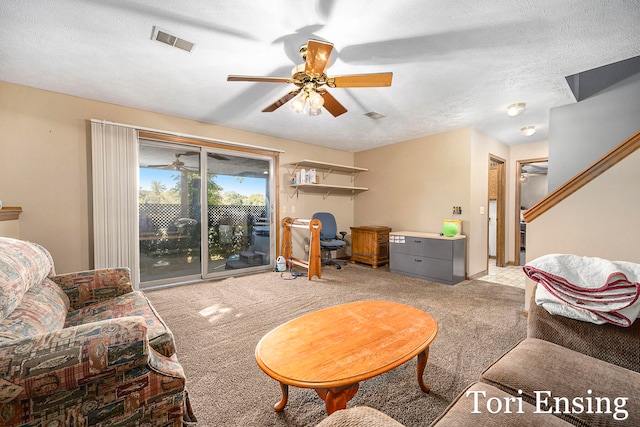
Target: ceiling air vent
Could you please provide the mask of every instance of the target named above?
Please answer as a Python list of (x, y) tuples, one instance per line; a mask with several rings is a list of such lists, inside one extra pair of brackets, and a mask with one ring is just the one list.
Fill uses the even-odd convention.
[(380, 113), (373, 111), (363, 114), (375, 120), (377, 120), (386, 117), (386, 116)]
[(152, 39), (191, 53), (196, 44), (193, 43), (177, 37), (171, 34), (164, 30), (154, 27)]

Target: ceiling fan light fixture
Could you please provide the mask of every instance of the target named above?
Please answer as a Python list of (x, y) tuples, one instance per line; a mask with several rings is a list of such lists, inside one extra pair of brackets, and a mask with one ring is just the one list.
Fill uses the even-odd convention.
[[(314, 110), (311, 115), (318, 115), (320, 108), (326, 109), (333, 117), (337, 117), (347, 112), (346, 108), (326, 90), (321, 87), (326, 86), (330, 88), (381, 87), (391, 86), (393, 72), (347, 75), (328, 77), (325, 72), (329, 64), (330, 55), (333, 50), (333, 44), (324, 41), (309, 39), (308, 43), (299, 49), (304, 63), (295, 66), (292, 70), (291, 77), (283, 77), (228, 75), (226, 81), (265, 82), (294, 84), (297, 88), (283, 96), (279, 99), (263, 109), (262, 112), (272, 112), (287, 103), (298, 113), (308, 113)], [(305, 105), (308, 98), (309, 106)]]
[(322, 96), (315, 91), (310, 91), (309, 94), (309, 100), (310, 108), (313, 109), (317, 109), (319, 110), (324, 104), (324, 100)]
[(312, 106), (309, 110), (309, 116), (317, 116), (322, 114), (322, 112), (321, 108), (313, 108)]
[(520, 115), (524, 113), (526, 109), (526, 103), (516, 103), (509, 105), (507, 108), (507, 114), (512, 117)]
[(526, 136), (530, 136), (534, 135), (536, 131), (536, 127), (534, 126), (528, 126), (521, 128), (521, 131), (522, 135)]
[(303, 112), (308, 95), (306, 92), (302, 92), (298, 95), (292, 100), (290, 105), (292, 109), (298, 113), (299, 113)]

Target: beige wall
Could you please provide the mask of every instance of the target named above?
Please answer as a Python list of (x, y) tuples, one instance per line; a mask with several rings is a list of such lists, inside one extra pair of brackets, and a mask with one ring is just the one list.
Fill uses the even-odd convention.
[[(24, 211), (20, 217), (21, 238), (41, 243), (52, 252), (58, 273), (88, 269), (92, 266), (91, 234), (90, 152), (89, 119), (98, 119), (144, 127), (285, 150), (280, 157), (280, 166), (303, 158), (349, 165), (353, 164), (354, 155), (350, 153), (164, 115), (59, 94), (0, 82), (0, 198), (6, 206), (21, 206)], [(353, 203), (349, 197), (340, 196), (302, 195), (290, 198), (291, 191), (281, 183), (280, 207), (288, 209), (284, 215), (308, 218), (317, 210), (328, 210), (335, 214), (340, 228), (348, 231), (353, 222)], [(343, 176), (331, 176), (327, 179), (342, 184)], [(287, 175), (285, 167), (280, 167), (281, 180)]]
[[(353, 154), (346, 152), (124, 107), (0, 82), (0, 197), (6, 205), (22, 206), (21, 237), (41, 243), (52, 252), (59, 272), (83, 270), (92, 266), (91, 232), (90, 153), (89, 119), (97, 119), (284, 150), (280, 157), (280, 217), (310, 218), (314, 212), (324, 210), (334, 212), (340, 230), (349, 231), (350, 225), (385, 224), (396, 230), (440, 231), (442, 219), (454, 218), (463, 220), (463, 231), (468, 237), (467, 274), (473, 275), (486, 270), (487, 246), (487, 219), (480, 212), (480, 206), (487, 206), (488, 160), (489, 153), (507, 160), (507, 219), (513, 209), (513, 184), (515, 159), (537, 157), (546, 151), (546, 144), (512, 147), (510, 153), (508, 147), (476, 130), (466, 128)], [(369, 191), (360, 194), (353, 200), (348, 196), (301, 193), (296, 197), (287, 185), (290, 169), (285, 164), (303, 159), (308, 159), (369, 168), (355, 179), (355, 185), (368, 187)], [(323, 183), (351, 185), (350, 176), (335, 173), (321, 176)], [(511, 223), (507, 236), (507, 255), (512, 262), (513, 228)], [(298, 257), (306, 236), (298, 234), (294, 236), (295, 253)], [(452, 216), (452, 206), (463, 206), (463, 215)]]
[[(615, 260), (621, 260), (640, 263), (640, 254), (637, 243), (640, 239), (640, 229), (636, 226), (640, 209), (640, 194), (637, 189), (637, 184), (640, 180), (640, 150), (637, 151), (537, 218), (527, 224), (527, 262), (545, 254), (558, 253), (570, 253), (583, 256), (592, 256)], [(527, 285), (527, 308), (532, 285), (530, 281)]]
[(20, 239), (19, 223), (19, 219), (17, 220), (0, 220), (0, 237), (7, 237), (16, 239)]
[[(503, 144), (474, 129), (466, 128), (356, 153), (355, 165), (369, 168), (370, 172), (359, 175), (356, 185), (370, 187), (369, 191), (355, 198), (355, 222), (359, 225), (386, 225), (397, 231), (404, 230), (432, 232), (440, 232), (443, 218), (461, 219), (463, 223), (463, 232), (467, 237), (467, 275), (472, 276), (487, 269), (487, 215), (480, 213), (480, 207), (487, 207), (488, 193), (488, 161), (490, 153), (509, 161), (509, 148)], [(453, 206), (462, 206), (462, 215), (452, 215)]]
[[(452, 206), (467, 206), (469, 202), (470, 144), (471, 129), (462, 129), (356, 153), (354, 162), (357, 166), (369, 168), (369, 172), (360, 174), (355, 181), (358, 186), (368, 187), (370, 191), (360, 194), (355, 200), (355, 216), (357, 225), (386, 225), (397, 231), (408, 230), (439, 232), (444, 218), (451, 218)], [(464, 213), (459, 219), (466, 220)]]
[[(506, 172), (506, 262), (514, 262), (515, 213), (515, 162), (522, 159), (546, 157), (549, 147), (546, 141), (509, 147), (477, 130), (466, 128), (356, 153), (355, 165), (369, 168), (369, 172), (360, 174), (356, 181), (357, 185), (368, 187), (369, 191), (358, 196), (355, 203), (355, 224), (360, 225), (387, 225), (397, 231), (408, 230), (439, 232), (444, 218), (462, 219), (463, 223), (463, 232), (467, 237), (467, 275), (472, 276), (484, 272), (488, 266), (488, 164), (490, 155), (504, 159)], [(463, 206), (463, 215), (452, 215), (452, 206)], [(483, 206), (485, 214), (480, 213)]]
[[(491, 155), (504, 160), (505, 164), (505, 169), (507, 176), (511, 167), (509, 159), (509, 147), (475, 129), (472, 135), (471, 154), (471, 174), (469, 183), (471, 190), (470, 208), (468, 213), (470, 225), (467, 230), (471, 234), (468, 238), (467, 247), (468, 255), (469, 270), (468, 274), (472, 276), (487, 270), (488, 266), (488, 183), (489, 159)], [(513, 191), (509, 181), (505, 177), (506, 192), (505, 201), (513, 197)], [(505, 247), (505, 261), (509, 262), (507, 247)], [(508, 244), (508, 227), (505, 231), (506, 244)], [(485, 214), (480, 213), (482, 208)]]

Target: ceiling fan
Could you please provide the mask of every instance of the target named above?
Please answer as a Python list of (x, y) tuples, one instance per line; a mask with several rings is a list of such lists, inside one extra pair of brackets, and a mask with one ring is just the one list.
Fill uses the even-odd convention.
[[(148, 165), (144, 167), (155, 168), (167, 170), (186, 171), (191, 172), (198, 172), (200, 167), (191, 167), (186, 165), (180, 158), (182, 156), (188, 156), (199, 155), (201, 152), (192, 151), (181, 153), (174, 153), (175, 159), (174, 161), (168, 164)], [(207, 155), (210, 158), (217, 160), (226, 161), (231, 160), (227, 157), (216, 153), (208, 152)]]
[(333, 88), (372, 87), (391, 86), (392, 72), (328, 77), (325, 71), (333, 46), (331, 43), (310, 39), (307, 44), (300, 47), (300, 54), (305, 62), (293, 68), (291, 77), (244, 76), (236, 75), (229, 75), (227, 81), (237, 81), (287, 83), (293, 84), (298, 87), (291, 91), (275, 102), (263, 109), (262, 112), (272, 112), (292, 99), (291, 107), (298, 112), (302, 112), (308, 100), (309, 103), (309, 115), (319, 115), (323, 106), (335, 117), (347, 112), (346, 108), (342, 105), (326, 90), (324, 86)]
[(199, 169), (186, 166), (184, 162), (180, 160), (180, 156), (184, 155), (188, 155), (190, 153), (175, 153), (175, 160), (169, 164), (149, 165), (145, 167), (151, 168), (155, 168), (167, 170), (186, 171), (193, 172), (197, 172)]

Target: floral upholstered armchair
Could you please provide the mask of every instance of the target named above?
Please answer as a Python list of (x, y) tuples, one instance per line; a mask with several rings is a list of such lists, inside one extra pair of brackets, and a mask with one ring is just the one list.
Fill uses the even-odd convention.
[(133, 291), (128, 269), (113, 269), (89, 271), (55, 276), (51, 255), (39, 245), (15, 239), (0, 238), (0, 426), (48, 427), (63, 426), (183, 426), (196, 422), (189, 405), (184, 372), (176, 357), (173, 336), (144, 294)]

